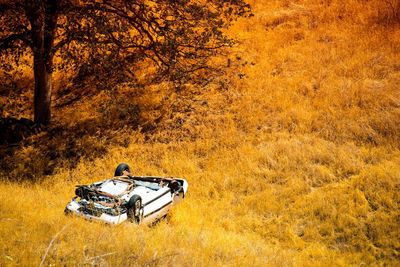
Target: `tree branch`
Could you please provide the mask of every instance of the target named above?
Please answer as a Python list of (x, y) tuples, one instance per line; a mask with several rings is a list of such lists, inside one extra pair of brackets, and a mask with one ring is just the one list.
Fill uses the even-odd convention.
[(26, 45), (30, 47), (31, 47), (32, 44), (29, 36), (29, 32), (24, 32), (22, 33), (18, 33), (12, 34), (8, 36), (1, 39), (0, 40), (0, 50), (2, 50), (10, 48), (14, 48), (14, 43), (17, 41), (21, 41)]

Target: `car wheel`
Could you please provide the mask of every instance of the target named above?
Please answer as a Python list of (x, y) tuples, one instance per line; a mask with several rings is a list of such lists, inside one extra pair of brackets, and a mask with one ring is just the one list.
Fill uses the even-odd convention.
[(72, 211), (67, 208), (64, 209), (64, 214), (68, 216), (72, 214)]
[(172, 193), (174, 193), (180, 190), (182, 187), (179, 183), (178, 181), (174, 180), (169, 183), (169, 187), (171, 188)]
[(133, 195), (130, 199), (127, 206), (127, 214), (128, 220), (134, 223), (138, 224), (141, 222), (142, 216), (142, 211), (141, 213), (142, 205), (142, 201), (141, 197), (137, 195)]
[(115, 171), (114, 177), (115, 176), (122, 176), (124, 171), (126, 171), (130, 172), (130, 168), (128, 164), (124, 163), (120, 163), (117, 167)]

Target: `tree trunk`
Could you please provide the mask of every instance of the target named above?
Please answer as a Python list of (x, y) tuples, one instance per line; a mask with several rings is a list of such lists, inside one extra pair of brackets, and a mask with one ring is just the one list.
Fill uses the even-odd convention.
[(44, 56), (40, 53), (34, 53), (34, 76), (35, 80), (34, 101), (34, 119), (35, 123), (42, 124), (46, 125), (50, 123), (51, 113), (51, 102), (52, 80), (52, 76), (51, 72), (47, 68)]
[(58, 0), (49, 0), (45, 1), (41, 0), (28, 0), (25, 11), (31, 25), (31, 31), (32, 47), (34, 59), (34, 77), (35, 81), (34, 100), (34, 119), (35, 123), (46, 125), (50, 123), (51, 115), (51, 102), (52, 80), (53, 50), (52, 50), (57, 22), (58, 12), (57, 14), (58, 4)]

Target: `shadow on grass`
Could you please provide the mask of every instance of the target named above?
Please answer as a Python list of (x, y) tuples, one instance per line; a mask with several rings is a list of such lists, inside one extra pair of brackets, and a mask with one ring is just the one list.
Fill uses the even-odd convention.
[(131, 118), (129, 121), (123, 120), (116, 122), (104, 117), (87, 119), (78, 122), (74, 125), (70, 126), (57, 122), (48, 127), (38, 126), (28, 119), (2, 118), (0, 137), (0, 178), (12, 181), (20, 181), (24, 180), (37, 181), (44, 179), (48, 176), (53, 175), (58, 168), (75, 168), (82, 158), (90, 160), (103, 156), (107, 151), (109, 146), (121, 146), (126, 147), (130, 144), (129, 133), (138, 129), (138, 124)]

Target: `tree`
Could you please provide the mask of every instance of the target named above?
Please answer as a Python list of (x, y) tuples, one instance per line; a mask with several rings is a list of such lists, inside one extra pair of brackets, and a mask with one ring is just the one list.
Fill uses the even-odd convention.
[[(189, 76), (193, 73), (209, 68), (209, 58), (218, 53), (224, 47), (230, 46), (234, 43), (223, 32), (237, 17), (249, 15), (249, 5), (242, 0), (117, 0), (113, 1), (103, 0), (0, 0), (0, 54), (10, 57), (17, 62), (21, 56), (28, 51), (32, 54), (35, 84), (34, 99), (34, 122), (47, 125), (51, 118), (52, 71), (56, 68), (82, 66), (82, 62), (87, 63), (80, 71), (95, 72), (96, 68), (108, 68), (112, 70), (108, 75), (119, 75), (127, 79), (134, 79), (134, 69), (144, 62), (151, 62), (159, 74), (167, 75), (171, 80)], [(5, 69), (11, 65), (11, 61), (4, 61), (0, 64)], [(54, 57), (60, 57), (59, 63), (55, 64)]]

